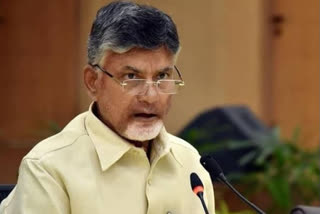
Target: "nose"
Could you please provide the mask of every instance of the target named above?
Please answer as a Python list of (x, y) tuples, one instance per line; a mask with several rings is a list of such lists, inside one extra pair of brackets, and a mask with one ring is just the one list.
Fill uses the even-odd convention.
[(155, 102), (159, 99), (159, 93), (157, 87), (154, 82), (147, 82), (149, 83), (145, 85), (146, 89), (139, 95), (138, 96), (139, 101), (144, 102), (151, 104)]

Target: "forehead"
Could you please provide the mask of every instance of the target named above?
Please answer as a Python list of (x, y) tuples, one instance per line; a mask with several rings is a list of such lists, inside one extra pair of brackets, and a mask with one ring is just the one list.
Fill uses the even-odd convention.
[(121, 70), (127, 68), (128, 66), (136, 68), (142, 71), (151, 71), (160, 70), (167, 67), (173, 67), (175, 60), (175, 55), (173, 54), (165, 48), (163, 47), (154, 50), (150, 50), (139, 48), (133, 48), (128, 51), (124, 53), (118, 53), (111, 51), (106, 51), (100, 62), (102, 66), (103, 66), (107, 69)]

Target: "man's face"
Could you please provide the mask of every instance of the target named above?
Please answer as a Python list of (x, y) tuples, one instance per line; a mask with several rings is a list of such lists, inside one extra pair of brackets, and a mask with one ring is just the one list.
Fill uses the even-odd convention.
[[(121, 136), (127, 139), (137, 141), (144, 141), (153, 139), (158, 135), (163, 125), (163, 120), (169, 109), (172, 95), (160, 93), (155, 85), (149, 84), (147, 90), (142, 94), (132, 94), (128, 91), (124, 91), (121, 85), (105, 74), (99, 74), (97, 82), (97, 91), (95, 97), (98, 107), (100, 119)], [(113, 75), (117, 79), (121, 81), (132, 79), (146, 79), (149, 81), (155, 81), (163, 78), (167, 75), (172, 75), (174, 62), (174, 56), (163, 47), (155, 50), (149, 50), (138, 48), (134, 48), (125, 53), (120, 54), (108, 51), (100, 61), (99, 65)]]

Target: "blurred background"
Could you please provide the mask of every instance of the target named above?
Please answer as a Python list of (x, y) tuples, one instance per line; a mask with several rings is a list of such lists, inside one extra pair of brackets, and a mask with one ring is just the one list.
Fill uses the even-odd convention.
[[(277, 127), (281, 132), (279, 139), (292, 139), (284, 141), (296, 144), (298, 149), (304, 152), (319, 150), (319, 0), (300, 1), (296, 0), (202, 0), (197, 2), (182, 0), (140, 0), (136, 2), (152, 5), (166, 11), (173, 19), (178, 27), (182, 48), (177, 64), (187, 85), (176, 97), (166, 122), (168, 131), (177, 135), (196, 117), (201, 113), (218, 107), (238, 105), (245, 106), (267, 127)], [(23, 156), (40, 140), (55, 133), (65, 126), (74, 116), (88, 109), (90, 102), (82, 81), (82, 69), (87, 62), (86, 53), (86, 43), (92, 22), (98, 9), (110, 1), (92, 0), (12, 0), (8, 1), (0, 0), (0, 37), (1, 51), (0, 61), (1, 69), (0, 88), (1, 103), (0, 138), (0, 183), (15, 183), (19, 164)], [(293, 140), (292, 135), (297, 135), (297, 129), (299, 138)], [(240, 209), (236, 203), (230, 208)], [(229, 200), (228, 196), (219, 198)]]

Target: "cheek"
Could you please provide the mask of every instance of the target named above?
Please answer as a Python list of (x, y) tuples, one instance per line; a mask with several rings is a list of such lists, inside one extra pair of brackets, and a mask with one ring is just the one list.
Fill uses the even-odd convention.
[(130, 104), (131, 100), (127, 97), (125, 97), (123, 93), (118, 89), (119, 90), (114, 90), (111, 88), (107, 89), (107, 88), (101, 93), (100, 93), (98, 98), (100, 102), (102, 105), (103, 110), (103, 114), (104, 118), (112, 123), (112, 125), (116, 125), (122, 122), (128, 117), (128, 113), (130, 110)]
[(165, 115), (167, 114), (170, 109), (172, 101), (172, 95), (165, 95), (167, 96), (163, 98), (161, 104), (162, 102), (162, 107)]

